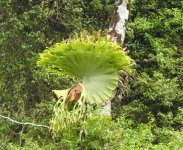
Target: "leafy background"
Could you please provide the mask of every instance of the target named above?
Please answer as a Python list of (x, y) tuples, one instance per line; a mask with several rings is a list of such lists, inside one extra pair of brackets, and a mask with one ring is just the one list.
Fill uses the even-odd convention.
[[(67, 132), (63, 133), (62, 137), (58, 138), (53, 138), (47, 129), (19, 125), (8, 122), (0, 118), (0, 149), (11, 149), (15, 150), (24, 149), (65, 149), (113, 149), (117, 150), (150, 149), (171, 149), (179, 150), (183, 147), (182, 143), (183, 139), (183, 88), (182, 84), (183, 74), (183, 60), (182, 55), (183, 51), (183, 25), (182, 21), (183, 7), (183, 1), (169, 0), (165, 1), (155, 0), (146, 0), (138, 1), (132, 0), (130, 16), (125, 44), (130, 51), (129, 55), (136, 61), (135, 71), (132, 75), (132, 80), (125, 84), (123, 99), (113, 101), (113, 121), (106, 118), (102, 119), (95, 114), (89, 118), (86, 124), (87, 132), (85, 139), (79, 139), (78, 135), (79, 125), (75, 125)], [(0, 104), (0, 114), (8, 115), (17, 120), (32, 122), (48, 125), (52, 115), (52, 108), (55, 103), (50, 91), (53, 89), (63, 89), (68, 87), (73, 83), (72, 79), (47, 74), (44, 70), (39, 69), (36, 65), (38, 54), (48, 47), (82, 30), (86, 30), (90, 31), (97, 30), (107, 30), (112, 12), (114, 8), (114, 2), (111, 0), (90, 0), (86, 1), (82, 0), (64, 0), (60, 1), (56, 0), (1, 0), (0, 3)]]

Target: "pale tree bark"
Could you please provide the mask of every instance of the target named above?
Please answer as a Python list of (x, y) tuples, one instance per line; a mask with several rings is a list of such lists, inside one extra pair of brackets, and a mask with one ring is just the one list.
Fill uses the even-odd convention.
[(109, 27), (108, 36), (107, 34), (108, 38), (112, 38), (114, 42), (120, 44), (122, 47), (125, 39), (125, 33), (126, 29), (129, 16), (130, 0), (116, 0), (115, 3), (116, 3), (116, 7), (113, 13)]
[[(129, 16), (130, 2), (130, 0), (115, 0), (116, 7), (111, 18), (111, 23), (110, 21), (109, 29), (107, 37), (113, 40), (114, 43), (117, 43), (121, 45), (122, 48), (124, 43), (125, 38), (125, 34), (128, 20)], [(108, 115), (106, 116), (111, 116), (111, 99), (112, 99), (115, 97), (116, 93), (116, 91), (114, 91), (114, 93), (112, 97), (110, 100), (103, 102), (102, 107), (102, 112), (101, 110), (100, 114)]]

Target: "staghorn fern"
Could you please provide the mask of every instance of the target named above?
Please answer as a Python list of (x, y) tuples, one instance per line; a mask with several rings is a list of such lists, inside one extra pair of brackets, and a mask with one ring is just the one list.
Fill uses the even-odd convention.
[(108, 99), (112, 96), (113, 92), (117, 86), (119, 77), (118, 76), (118, 70), (128, 71), (129, 73), (132, 59), (125, 54), (121, 49), (119, 45), (117, 45), (103, 37), (97, 36), (88, 36), (85, 34), (81, 34), (82, 36), (75, 39), (70, 39), (56, 44), (52, 47), (48, 48), (42, 53), (40, 54), (40, 58), (37, 63), (39, 67), (40, 66), (46, 68), (49, 73), (55, 74), (61, 76), (71, 77), (77, 80), (79, 82), (75, 85), (81, 87), (81, 91), (78, 92), (79, 96), (76, 100), (72, 105), (71, 109), (68, 108), (72, 100), (68, 98), (68, 96), (74, 88), (73, 87), (66, 90), (59, 91), (55, 90), (53, 91), (59, 99), (56, 104), (54, 108), (54, 117), (51, 122), (51, 128), (54, 134), (57, 135), (65, 129), (71, 124), (76, 122), (82, 119), (86, 111), (86, 103), (90, 105), (95, 104), (100, 104)]

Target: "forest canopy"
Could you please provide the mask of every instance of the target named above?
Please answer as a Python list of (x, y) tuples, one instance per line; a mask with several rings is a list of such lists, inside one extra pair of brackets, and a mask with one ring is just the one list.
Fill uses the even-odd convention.
[[(98, 149), (121, 150), (152, 149), (180, 150), (183, 146), (183, 56), (183, 1), (171, 0), (167, 0), (163, 1), (159, 0), (131, 0), (130, 12), (124, 45), (129, 52), (128, 55), (136, 62), (132, 70), (128, 76), (125, 76), (125, 80), (121, 88), (122, 96), (117, 98), (112, 101), (112, 117), (102, 117), (95, 111), (87, 118), (86, 122), (78, 122), (62, 132), (59, 137), (54, 137), (47, 128), (16, 124), (0, 117), (0, 149), (25, 150), (33, 149), (38, 150), (60, 150), (73, 149), (100, 150)], [(107, 32), (112, 14), (116, 5), (113, 0), (51, 0), (1, 0), (0, 3), (0, 104), (0, 114), (14, 119), (21, 122), (30, 122), (49, 126), (53, 115), (53, 108), (56, 102), (51, 91), (55, 89), (66, 89), (72, 86), (76, 81), (72, 78), (54, 74), (50, 74), (44, 69), (37, 66), (37, 62), (41, 53), (47, 48), (63, 41), (84, 30), (91, 34), (95, 31)], [(83, 138), (80, 137), (80, 130), (84, 126), (85, 134)]]

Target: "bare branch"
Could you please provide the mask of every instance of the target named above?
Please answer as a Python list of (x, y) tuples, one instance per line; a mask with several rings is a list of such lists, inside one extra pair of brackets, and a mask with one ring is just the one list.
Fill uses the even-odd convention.
[(49, 128), (49, 126), (37, 124), (26, 122), (19, 122), (10, 118), (11, 117), (5, 117), (7, 116), (0, 115), (0, 117), (6, 119), (11, 122), (23, 125), (29, 125), (37, 127), (40, 127)]

